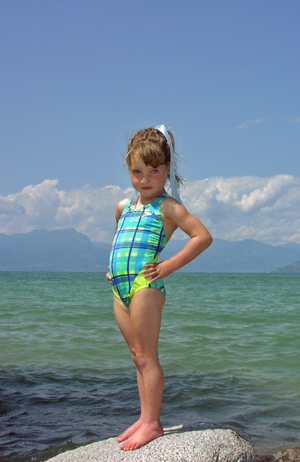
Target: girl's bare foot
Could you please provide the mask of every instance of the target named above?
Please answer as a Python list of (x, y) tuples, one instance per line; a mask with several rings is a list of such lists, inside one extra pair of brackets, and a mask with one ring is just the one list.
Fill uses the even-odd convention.
[(163, 429), (160, 423), (149, 424), (144, 422), (140, 426), (131, 437), (120, 446), (120, 449), (127, 451), (133, 450), (137, 449), (155, 439), (163, 435)]
[(142, 424), (142, 420), (141, 418), (131, 426), (117, 438), (117, 440), (119, 443), (124, 441), (130, 437)]

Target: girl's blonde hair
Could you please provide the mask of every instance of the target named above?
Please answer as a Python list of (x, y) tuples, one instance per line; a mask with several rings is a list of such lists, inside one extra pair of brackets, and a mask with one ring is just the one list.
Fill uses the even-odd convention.
[[(160, 165), (169, 164), (170, 162), (170, 147), (163, 133), (157, 129), (151, 127), (139, 131), (132, 136), (128, 144), (126, 159), (126, 163), (129, 170), (133, 160), (137, 158), (143, 161), (146, 166), (150, 165), (155, 168)], [(176, 161), (174, 158), (173, 162), (175, 169), (175, 175), (177, 186), (183, 183), (183, 179), (176, 173)], [(173, 135), (170, 131), (168, 131), (173, 147), (175, 153), (175, 143)]]

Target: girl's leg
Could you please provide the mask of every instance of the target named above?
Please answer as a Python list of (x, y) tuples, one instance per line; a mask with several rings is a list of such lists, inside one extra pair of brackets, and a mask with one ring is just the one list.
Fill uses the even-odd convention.
[(131, 332), (133, 336), (134, 345), (133, 352), (133, 359), (137, 368), (139, 388), (141, 391), (141, 401), (142, 411), (140, 423), (135, 432), (121, 445), (121, 449), (128, 450), (136, 449), (146, 444), (150, 441), (158, 437), (163, 435), (163, 430), (160, 420), (160, 414), (164, 382), (163, 373), (158, 358), (158, 339), (160, 330), (162, 309), (165, 301), (164, 295), (156, 289), (149, 288), (137, 292), (132, 299), (130, 305), (130, 310)]
[[(135, 358), (134, 338), (132, 330), (130, 312), (128, 308), (116, 297), (114, 297), (114, 311), (116, 320), (119, 328), (123, 336), (126, 341), (130, 351), (133, 359)], [(118, 442), (122, 442), (131, 436), (140, 426), (142, 422), (143, 415), (145, 411), (145, 407), (144, 390), (143, 379), (139, 371), (137, 369), (137, 381), (140, 401), (141, 409), (141, 414), (139, 419), (116, 439)]]

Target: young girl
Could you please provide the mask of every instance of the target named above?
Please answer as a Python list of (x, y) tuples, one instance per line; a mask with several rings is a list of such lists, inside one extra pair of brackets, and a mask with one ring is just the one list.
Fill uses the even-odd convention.
[[(180, 179), (175, 172), (174, 149), (174, 140), (172, 134), (166, 130), (164, 126), (139, 131), (129, 140), (126, 161), (135, 194), (131, 199), (124, 199), (118, 203), (116, 211), (116, 233), (112, 244), (109, 267), (107, 278), (112, 285), (114, 296), (114, 311), (117, 323), (127, 343), (137, 371), (137, 380), (141, 410), (140, 418), (116, 439), (122, 443), (121, 450), (134, 450), (163, 435), (163, 428), (160, 421), (160, 414), (164, 382), (164, 377), (158, 358), (158, 342), (162, 311), (166, 295), (162, 278), (168, 276), (194, 259), (212, 243), (211, 235), (200, 221), (188, 212), (180, 201), (176, 186)], [(158, 256), (174, 232), (178, 227), (188, 235), (190, 239), (181, 251), (168, 260), (157, 263)], [(173, 197), (166, 193), (165, 184), (170, 179)]]

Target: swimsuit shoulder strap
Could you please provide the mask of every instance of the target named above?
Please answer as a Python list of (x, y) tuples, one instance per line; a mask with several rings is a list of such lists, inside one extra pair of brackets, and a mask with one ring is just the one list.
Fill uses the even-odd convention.
[(167, 197), (171, 197), (168, 193), (164, 193), (156, 199), (150, 204), (149, 205), (149, 210), (153, 213), (160, 214), (160, 207), (163, 200)]

